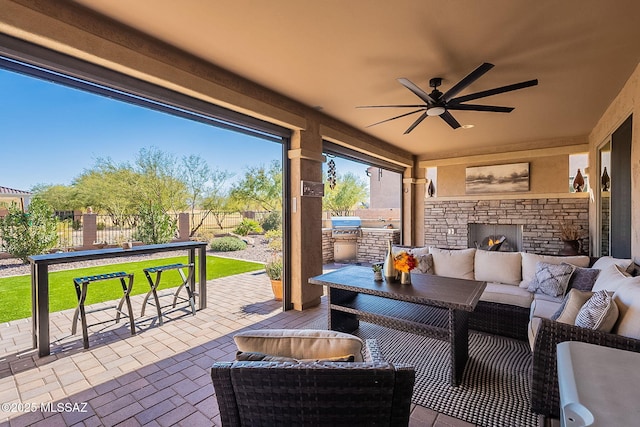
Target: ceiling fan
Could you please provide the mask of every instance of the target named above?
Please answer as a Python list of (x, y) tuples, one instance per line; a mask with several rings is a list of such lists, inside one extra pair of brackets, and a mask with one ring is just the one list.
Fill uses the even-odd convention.
[(487, 90), (458, 97), (455, 96), (495, 66), (490, 63), (483, 63), (446, 92), (441, 92), (437, 89), (442, 83), (442, 78), (431, 78), (429, 84), (433, 89), (429, 94), (406, 78), (397, 79), (400, 83), (421, 99), (425, 104), (405, 105), (384, 105), (360, 106), (355, 108), (417, 108), (416, 110), (375, 123), (366, 127), (373, 126), (417, 113), (422, 113), (418, 118), (403, 134), (408, 134), (428, 116), (438, 116), (454, 129), (461, 127), (460, 123), (451, 115), (450, 111), (460, 110), (510, 113), (514, 108), (508, 107), (473, 104), (465, 104), (464, 102), (537, 85), (537, 79), (522, 82)]

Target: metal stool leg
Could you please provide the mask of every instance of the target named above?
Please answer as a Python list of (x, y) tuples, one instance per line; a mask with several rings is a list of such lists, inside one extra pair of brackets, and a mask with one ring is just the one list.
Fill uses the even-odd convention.
[(133, 274), (128, 275), (129, 281), (128, 286), (125, 282), (125, 278), (121, 276), (120, 280), (124, 295), (121, 299), (117, 308), (116, 323), (118, 323), (122, 312), (122, 307), (124, 302), (126, 302), (130, 321), (131, 333), (132, 336), (136, 334), (133, 313), (131, 304), (130, 299), (130, 294), (132, 289), (133, 281)]
[(72, 329), (72, 334), (76, 334), (77, 316), (79, 311), (82, 327), (83, 341), (83, 347), (88, 350), (89, 344), (87, 324), (86, 315), (85, 310), (84, 303), (86, 299), (88, 283), (83, 281), (78, 304), (78, 306), (74, 315), (74, 321)]
[(150, 272), (144, 271), (151, 288), (145, 297), (142, 305), (141, 316), (144, 316), (145, 311), (148, 299), (152, 295), (153, 295), (156, 307), (159, 325), (163, 324), (161, 309), (159, 299), (157, 293), (157, 288), (159, 285), (162, 271), (158, 271), (155, 282), (154, 282), (149, 273)]
[(173, 308), (176, 308), (177, 301), (179, 294), (183, 287), (186, 289), (188, 296), (188, 300), (192, 310), (192, 314), (195, 316), (196, 315), (195, 302), (194, 294), (191, 288), (190, 283), (191, 278), (194, 273), (194, 269), (191, 265), (188, 269), (188, 274), (186, 278), (182, 269), (177, 269), (180, 275), (183, 283), (179, 286), (174, 295), (173, 304)]

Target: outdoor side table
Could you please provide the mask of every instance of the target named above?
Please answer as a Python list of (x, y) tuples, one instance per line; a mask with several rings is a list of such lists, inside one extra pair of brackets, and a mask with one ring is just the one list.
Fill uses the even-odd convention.
[(561, 416), (561, 425), (566, 427), (591, 426), (626, 426), (637, 425), (640, 418), (640, 409), (638, 402), (637, 392), (640, 375), (637, 368), (640, 364), (640, 353), (575, 341), (567, 341), (557, 344), (557, 358)]
[[(90, 325), (87, 324), (86, 313), (84, 304), (87, 296), (88, 289), (88, 285), (95, 282), (119, 279), (123, 290), (123, 296), (120, 300), (116, 309), (117, 311), (115, 322), (119, 322), (121, 314), (125, 314), (122, 310), (123, 305), (126, 301), (132, 336), (136, 334), (133, 313), (130, 298), (130, 293), (132, 288), (134, 275), (130, 273), (120, 272), (112, 273), (81, 277), (73, 279), (74, 284), (78, 300), (78, 305), (74, 313), (72, 327), (72, 334), (75, 335), (77, 330), (78, 315), (82, 323), (83, 345), (85, 349), (89, 349), (88, 326), (93, 326), (106, 322), (100, 322)], [(128, 284), (124, 280), (128, 278)]]
[[(179, 299), (189, 303), (193, 315), (196, 315), (194, 292), (191, 288), (190, 282), (194, 272), (194, 263), (184, 264), (183, 263), (173, 264), (146, 268), (143, 270), (150, 286), (150, 288), (145, 297), (142, 304), (141, 316), (144, 316), (145, 311), (149, 298), (153, 295), (154, 301), (152, 304), (156, 306), (158, 321), (161, 326), (163, 323), (162, 313), (157, 290), (160, 284), (162, 273), (169, 270), (176, 270), (179, 272), (182, 282), (174, 293), (172, 308), (175, 308)], [(178, 296), (184, 287), (187, 293), (187, 298)], [(155, 281), (150, 275), (156, 274)], [(184, 273), (183, 269), (187, 269), (187, 274)]]

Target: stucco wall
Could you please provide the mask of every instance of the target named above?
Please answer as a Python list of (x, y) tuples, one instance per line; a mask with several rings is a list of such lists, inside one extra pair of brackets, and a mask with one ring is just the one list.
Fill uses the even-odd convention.
[[(529, 158), (523, 157), (507, 161), (493, 162), (473, 162), (456, 165), (442, 166), (437, 169), (438, 182), (437, 197), (457, 196), (461, 196), (465, 195), (465, 184), (466, 168), (472, 166), (480, 166), (527, 162), (529, 163), (530, 183), (530, 189), (529, 193), (558, 193), (567, 192), (567, 185), (569, 174), (569, 165), (568, 154)], [(497, 198), (501, 197), (496, 195)]]
[[(632, 114), (634, 115), (632, 132), (631, 171), (632, 198), (631, 203), (631, 225), (632, 229), (631, 238), (631, 249), (632, 255), (636, 262), (640, 262), (640, 196), (638, 192), (640, 188), (640, 63), (622, 89), (599, 120), (589, 136), (590, 157), (590, 170), (596, 170), (596, 161), (598, 153), (598, 148), (622, 123), (628, 117)], [(591, 203), (590, 216), (590, 233), (595, 233), (597, 228), (596, 201)], [(600, 196), (596, 191), (595, 198)]]

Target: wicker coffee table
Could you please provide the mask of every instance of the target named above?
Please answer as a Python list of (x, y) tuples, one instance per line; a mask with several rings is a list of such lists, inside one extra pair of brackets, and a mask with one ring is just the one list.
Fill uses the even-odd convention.
[(329, 306), (329, 329), (344, 332), (352, 332), (359, 328), (359, 320), (395, 329), (448, 341), (450, 345), (451, 377), (451, 384), (455, 386), (460, 384), (468, 356), (468, 325), (469, 313), (473, 311), (486, 285), (486, 282), (468, 280), (412, 273), (412, 285), (374, 281), (371, 267), (350, 266), (308, 279), (310, 284), (328, 286)]

